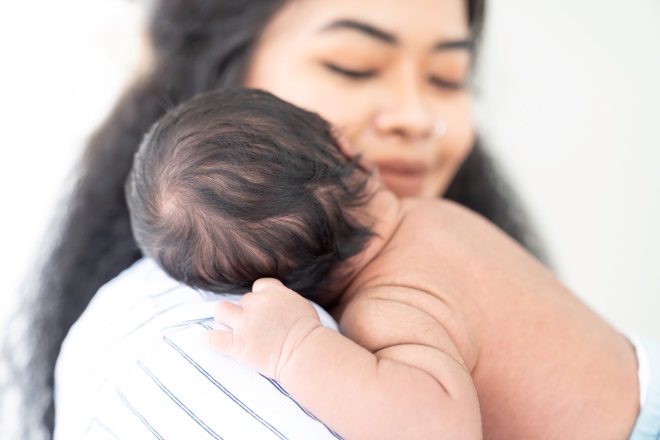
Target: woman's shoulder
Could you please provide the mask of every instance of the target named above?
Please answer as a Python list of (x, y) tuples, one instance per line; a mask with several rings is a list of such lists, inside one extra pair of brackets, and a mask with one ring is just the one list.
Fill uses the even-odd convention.
[[(213, 316), (215, 304), (221, 301), (230, 301), (236, 303), (241, 297), (237, 294), (218, 294), (193, 288), (170, 277), (151, 259), (143, 258), (122, 272), (98, 291), (76, 323), (71, 328), (63, 344), (60, 358), (66, 358), (69, 352), (84, 353), (86, 358), (91, 358), (94, 354), (123, 359), (127, 357), (113, 352), (113, 347), (144, 346), (159, 342), (167, 335), (188, 327), (206, 326), (211, 327), (216, 326)], [(336, 323), (325, 310), (315, 305), (323, 324), (337, 330)]]
[(152, 259), (142, 258), (99, 289), (79, 319), (72, 327), (64, 343), (65, 348), (71, 339), (79, 342), (88, 340), (90, 335), (95, 335), (95, 345), (105, 340), (98, 337), (103, 336), (108, 339), (118, 338), (122, 335), (131, 335), (121, 341), (137, 339), (141, 335), (147, 335), (154, 337), (172, 327), (179, 327), (184, 323), (194, 319), (213, 319), (213, 303), (223, 300), (238, 301), (239, 295), (218, 295), (194, 289), (171, 278)]
[[(98, 291), (76, 323), (72, 326), (63, 343), (55, 369), (57, 419), (56, 424), (58, 434), (68, 438), (77, 438), (73, 433), (90, 427), (89, 423), (104, 412), (103, 407), (120, 393), (128, 392), (120, 385), (130, 378), (142, 361), (158, 351), (158, 347), (167, 342), (167, 337), (178, 331), (192, 339), (190, 331), (194, 326), (213, 322), (213, 303), (205, 299), (203, 295), (170, 278), (150, 259), (142, 259), (121, 273)], [(127, 389), (136, 389), (134, 385)]]
[(110, 296), (113, 302), (130, 297), (148, 297), (160, 294), (182, 286), (182, 284), (167, 275), (158, 265), (153, 259), (145, 257), (137, 261), (103, 286), (99, 290), (92, 301), (101, 301)]
[[(201, 344), (203, 331), (219, 327), (213, 319), (214, 305), (220, 301), (238, 301), (239, 295), (222, 295), (196, 290), (169, 277), (152, 260), (142, 259), (101, 288), (65, 339), (56, 368), (57, 438), (76, 438), (85, 431), (109, 427), (118, 436), (123, 433), (130, 437), (140, 432), (148, 436), (147, 426), (139, 421), (142, 416), (160, 434), (174, 433), (178, 426), (188, 426), (193, 433), (198, 427), (192, 414), (211, 427), (215, 422), (208, 410), (224, 404), (238, 421), (250, 414), (258, 396), (270, 393), (272, 401), (291, 411), (298, 407), (276, 385), (232, 360), (211, 351)], [(242, 422), (250, 432), (270, 429), (256, 419)], [(267, 407), (262, 410), (274, 424), (285, 417), (275, 415), (279, 409)], [(317, 422), (303, 414), (288, 420), (300, 424), (310, 423), (318, 429)], [(221, 431), (237, 426), (235, 422), (216, 427)], [(262, 432), (258, 438), (270, 438)], [(175, 401), (187, 402), (180, 407)], [(335, 324), (327, 315), (326, 322)]]

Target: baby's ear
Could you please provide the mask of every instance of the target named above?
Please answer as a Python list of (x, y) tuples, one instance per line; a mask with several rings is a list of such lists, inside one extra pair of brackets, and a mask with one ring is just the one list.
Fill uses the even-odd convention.
[(358, 166), (365, 171), (370, 173), (376, 169), (376, 165), (362, 154), (350, 144), (336, 127), (331, 127), (330, 132), (336, 143), (339, 150), (347, 159), (352, 160), (357, 156), (359, 156), (358, 162)]

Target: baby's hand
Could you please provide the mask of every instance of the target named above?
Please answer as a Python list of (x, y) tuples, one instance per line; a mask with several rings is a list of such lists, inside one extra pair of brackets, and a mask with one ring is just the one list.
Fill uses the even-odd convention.
[(281, 371), (297, 346), (313, 331), (322, 326), (316, 311), (310, 302), (275, 279), (263, 278), (253, 284), (252, 292), (243, 295), (236, 305), (230, 302), (220, 302), (215, 307), (215, 321), (230, 328), (234, 331), (212, 330), (205, 333), (205, 343), (211, 348), (235, 358), (257, 371), (271, 378), (278, 380)]

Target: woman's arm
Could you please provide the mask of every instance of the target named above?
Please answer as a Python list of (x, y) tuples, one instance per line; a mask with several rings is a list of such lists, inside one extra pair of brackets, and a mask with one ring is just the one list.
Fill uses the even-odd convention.
[(214, 331), (207, 334), (212, 347), (239, 359), (260, 372), (276, 379), (304, 406), (345, 438), (453, 438), (462, 439), (481, 438), (481, 422), (477, 395), (469, 373), (455, 346), (445, 331), (432, 317), (415, 307), (387, 299), (387, 289), (400, 289), (396, 287), (378, 287), (349, 304), (342, 317), (342, 330), (356, 342), (320, 325), (314, 311), (306, 300), (274, 280), (260, 280), (255, 285), (255, 291), (243, 297), (237, 306), (218, 305), (216, 320), (232, 328), (233, 332)]

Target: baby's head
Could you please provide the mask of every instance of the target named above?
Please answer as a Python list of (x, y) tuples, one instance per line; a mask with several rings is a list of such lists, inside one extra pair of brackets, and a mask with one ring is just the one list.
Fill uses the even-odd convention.
[(370, 200), (367, 188), (369, 173), (358, 166), (358, 158), (349, 158), (339, 150), (329, 124), (317, 115), (298, 108), (262, 91), (242, 89), (224, 89), (200, 94), (169, 112), (153, 126), (142, 142), (126, 185), (126, 192), (134, 236), (143, 252), (154, 259), (173, 277), (195, 287), (216, 292), (248, 292), (255, 280), (262, 277), (275, 277), (294, 290), (310, 298), (326, 285), (329, 273), (337, 264), (362, 252), (372, 234), (359, 210)]

